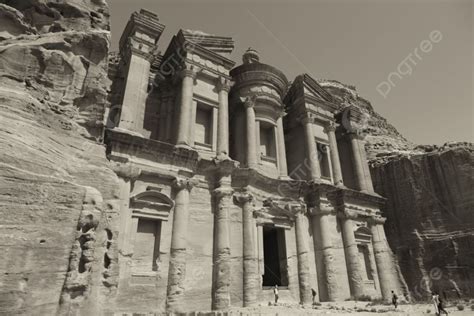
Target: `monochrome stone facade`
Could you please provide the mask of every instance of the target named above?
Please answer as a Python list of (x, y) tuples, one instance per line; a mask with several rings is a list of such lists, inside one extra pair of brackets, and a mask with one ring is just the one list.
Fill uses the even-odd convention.
[(234, 306), (253, 306), (270, 301), (273, 285), (279, 285), (281, 300), (312, 304), (311, 289), (317, 290), (317, 301), (340, 301), (367, 296), (390, 299), (392, 290), (401, 294), (403, 281), (384, 232), (384, 218), (379, 210), (386, 200), (374, 192), (364, 148), (363, 117), (359, 109), (340, 104), (309, 74), (299, 75), (291, 83), (279, 69), (261, 62), (258, 51), (249, 48), (243, 55), (243, 63), (237, 67), (230, 58), (234, 45), (232, 38), (212, 35), (198, 31), (180, 30), (172, 39), (163, 55), (155, 48), (164, 28), (154, 13), (143, 10), (132, 15), (121, 38), (119, 59), (110, 69), (113, 99), (105, 137), (109, 159), (119, 166), (116, 172), (121, 180), (120, 228), (118, 241), (119, 277), (116, 302), (117, 310), (137, 310), (146, 305), (148, 309), (175, 312), (210, 309), (221, 310)]

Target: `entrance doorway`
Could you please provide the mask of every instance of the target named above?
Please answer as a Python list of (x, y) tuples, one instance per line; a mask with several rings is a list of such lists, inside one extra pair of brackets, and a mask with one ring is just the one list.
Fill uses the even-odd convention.
[(263, 286), (288, 286), (287, 259), (285, 237), (285, 229), (268, 226), (264, 226), (263, 229), (264, 267)]

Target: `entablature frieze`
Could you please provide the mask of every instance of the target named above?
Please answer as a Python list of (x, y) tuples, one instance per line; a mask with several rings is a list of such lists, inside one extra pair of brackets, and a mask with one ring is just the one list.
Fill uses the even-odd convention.
[(301, 201), (297, 200), (279, 199), (269, 198), (264, 200), (261, 207), (254, 209), (254, 217), (256, 220), (257, 225), (271, 225), (277, 227), (281, 227), (286, 229), (290, 229), (293, 225), (297, 216), (300, 214), (306, 214), (306, 205)]
[(256, 170), (248, 168), (237, 168), (232, 174), (232, 187), (250, 187), (262, 192), (266, 192), (266, 194), (271, 196), (276, 195), (286, 198), (295, 199), (299, 199), (304, 191), (305, 181), (301, 180), (273, 178), (269, 177)]

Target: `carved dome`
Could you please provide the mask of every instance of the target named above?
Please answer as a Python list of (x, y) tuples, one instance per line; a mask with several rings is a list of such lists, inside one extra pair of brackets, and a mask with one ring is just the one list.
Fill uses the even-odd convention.
[(258, 95), (267, 95), (276, 99), (279, 104), (287, 91), (288, 81), (285, 75), (281, 71), (274, 67), (260, 62), (260, 58), (259, 53), (250, 47), (243, 55), (243, 64), (231, 70), (230, 73), (235, 83), (233, 89), (235, 91), (239, 91), (243, 94), (252, 93)]

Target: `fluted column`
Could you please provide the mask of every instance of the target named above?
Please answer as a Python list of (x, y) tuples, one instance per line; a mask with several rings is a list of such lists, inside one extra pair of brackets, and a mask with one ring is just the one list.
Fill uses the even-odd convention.
[(297, 211), (297, 215), (295, 221), (296, 243), (297, 248), (298, 270), (299, 287), (300, 297), (300, 303), (304, 305), (312, 303), (312, 298), (310, 276), (307, 239), (308, 237), (308, 230), (306, 226), (306, 208), (302, 205), (296, 206), (290, 206)]
[(175, 204), (173, 218), (172, 236), (171, 240), (170, 261), (168, 276), (167, 297), (166, 307), (169, 312), (181, 312), (184, 305), (185, 279), (186, 273), (186, 254), (189, 213), (189, 194), (195, 182), (186, 178), (177, 178), (173, 184), (176, 189)]
[(354, 230), (353, 215), (346, 211), (345, 213), (340, 213), (338, 214), (340, 218), (345, 255), (350, 288), (352, 296), (357, 299), (359, 297), (364, 293), (364, 288), (362, 272), (362, 268), (359, 256), (359, 252), (355, 238)]
[(335, 136), (336, 125), (332, 121), (329, 125), (325, 126), (324, 131), (328, 136), (330, 150), (331, 162), (333, 174), (333, 180), (334, 184), (338, 186), (342, 186), (343, 184), (342, 170), (341, 169), (340, 160), (338, 150), (336, 135)]
[(192, 119), (193, 103), (193, 91), (194, 81), (196, 78), (196, 68), (188, 68), (181, 71), (182, 81), (179, 117), (178, 126), (177, 145), (186, 146), (190, 146), (190, 132), (191, 124), (195, 124)]
[(243, 299), (243, 303), (244, 307), (255, 306), (257, 302), (257, 292), (259, 279), (257, 274), (258, 268), (258, 260), (255, 254), (255, 246), (253, 233), (255, 224), (253, 217), (253, 207), (252, 203), (253, 197), (250, 193), (239, 193), (234, 196), (236, 202), (242, 206), (243, 214), (242, 213), (243, 236), (243, 258), (244, 262), (243, 266), (244, 270), (243, 277), (243, 290), (244, 294)]
[(315, 140), (313, 130), (312, 118), (308, 117), (303, 117), (302, 121), (304, 128), (305, 134), (306, 148), (307, 158), (309, 161), (310, 172), (311, 176), (311, 180), (319, 180), (321, 177), (321, 172), (319, 163), (318, 158), (318, 154)]
[(229, 217), (228, 210), (230, 205), (230, 201), (233, 191), (230, 185), (230, 176), (220, 178), (221, 185), (214, 192), (216, 199), (216, 208), (214, 216), (215, 236), (215, 245), (216, 249), (214, 255), (214, 272), (215, 282), (213, 290), (212, 310), (220, 310), (227, 309), (230, 305), (230, 294), (229, 290), (230, 286), (230, 251), (229, 228)]
[(218, 98), (219, 102), (218, 118), (217, 141), (217, 155), (229, 155), (229, 125), (228, 102), (228, 93), (230, 90), (231, 85), (229, 80), (223, 77), (220, 77), (217, 83)]
[[(320, 205), (311, 209), (311, 222), (313, 230), (313, 239), (314, 245), (320, 245), (320, 249), (316, 249), (316, 255), (321, 254), (323, 265), (321, 268), (324, 281), (322, 285), (326, 291), (326, 301), (336, 301), (342, 298), (339, 289), (337, 281), (339, 277), (336, 267), (334, 265), (334, 247), (332, 243), (331, 236), (332, 236), (331, 227), (329, 220), (329, 216), (333, 213), (333, 209), (322, 205)], [(320, 297), (323, 297), (323, 293), (320, 293)], [(337, 227), (333, 227), (334, 231)]]
[(350, 133), (349, 135), (351, 143), (351, 148), (353, 160), (353, 164), (354, 174), (357, 186), (358, 189), (363, 192), (367, 192), (367, 187), (365, 179), (365, 176), (362, 158), (360, 152), (361, 149), (359, 143), (360, 135), (356, 132), (354, 133)]
[(254, 98), (248, 97), (244, 100), (244, 105), (246, 109), (246, 127), (247, 127), (246, 131), (247, 143), (247, 166), (250, 168), (257, 168), (257, 150), (256, 145), (257, 143), (255, 138), (256, 136), (256, 130), (255, 113), (254, 108), (255, 102)]
[(394, 275), (396, 270), (394, 264), (393, 257), (386, 240), (383, 224), (385, 222), (385, 218), (374, 218), (370, 224), (370, 228), (372, 237), (372, 243), (374, 254), (380, 285), (382, 296), (384, 300), (389, 301), (391, 298), (391, 290), (395, 291), (399, 290), (399, 285)]
[(277, 120), (277, 138), (278, 142), (277, 146), (278, 154), (278, 165), (280, 177), (287, 177), (288, 175), (287, 164), (284, 134), (282, 115)]

